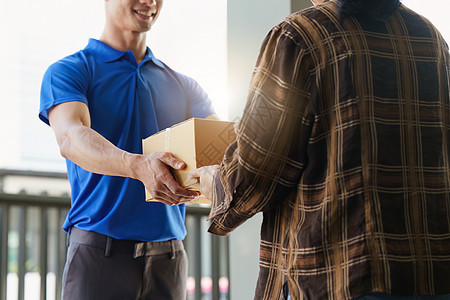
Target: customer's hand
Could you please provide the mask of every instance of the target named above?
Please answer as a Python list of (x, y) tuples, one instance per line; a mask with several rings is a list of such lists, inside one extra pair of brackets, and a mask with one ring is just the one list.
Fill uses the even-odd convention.
[(212, 166), (207, 166), (199, 168), (190, 172), (188, 176), (190, 177), (188, 178), (199, 178), (200, 180), (200, 188), (201, 192), (207, 199), (212, 200), (212, 196), (213, 182), (214, 174), (220, 166), (216, 165), (210, 165)]
[(147, 190), (154, 199), (162, 202), (168, 205), (176, 205), (181, 203), (188, 202), (199, 196), (198, 192), (185, 189), (178, 184), (170, 171), (170, 168), (179, 170), (185, 168), (185, 163), (175, 158), (171, 153), (165, 152), (155, 152), (150, 154), (142, 156), (143, 160), (140, 165), (136, 167), (137, 177), (141, 182), (143, 182)]

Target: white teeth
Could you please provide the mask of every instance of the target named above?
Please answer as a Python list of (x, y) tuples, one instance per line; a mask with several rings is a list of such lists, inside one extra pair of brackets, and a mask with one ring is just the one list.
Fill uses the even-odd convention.
[(151, 17), (153, 14), (154, 13), (146, 12), (137, 11), (138, 14), (143, 15), (149, 17)]

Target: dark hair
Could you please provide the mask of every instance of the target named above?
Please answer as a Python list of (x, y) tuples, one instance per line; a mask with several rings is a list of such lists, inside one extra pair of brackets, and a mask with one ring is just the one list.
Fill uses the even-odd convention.
[(349, 16), (361, 16), (370, 18), (374, 20), (384, 21), (394, 14), (397, 9), (400, 5), (400, 0), (338, 0), (339, 11), (339, 15), (341, 20)]

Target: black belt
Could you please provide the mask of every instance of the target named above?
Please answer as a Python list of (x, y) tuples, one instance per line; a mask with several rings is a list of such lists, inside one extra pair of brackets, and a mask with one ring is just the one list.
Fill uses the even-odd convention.
[(112, 252), (123, 253), (133, 255), (134, 258), (145, 256), (158, 255), (168, 253), (172, 259), (175, 257), (175, 252), (185, 249), (184, 248), (182, 241), (176, 240), (157, 242), (145, 242), (133, 240), (127, 240), (115, 239), (108, 236), (91, 231), (87, 231), (72, 227), (69, 233), (69, 241), (75, 243), (88, 245), (100, 249), (105, 250), (105, 256), (110, 256)]

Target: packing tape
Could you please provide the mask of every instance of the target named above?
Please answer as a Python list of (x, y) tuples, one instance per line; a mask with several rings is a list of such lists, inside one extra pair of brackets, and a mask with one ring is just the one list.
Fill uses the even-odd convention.
[(165, 141), (164, 146), (166, 153), (169, 149), (170, 145), (170, 127), (168, 128), (166, 128), (165, 133)]

